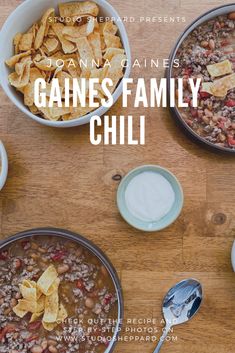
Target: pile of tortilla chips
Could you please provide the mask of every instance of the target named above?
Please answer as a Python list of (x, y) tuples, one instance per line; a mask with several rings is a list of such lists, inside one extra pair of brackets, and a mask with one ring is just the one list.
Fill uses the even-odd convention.
[(62, 303), (59, 303), (59, 286), (60, 282), (56, 268), (52, 265), (47, 268), (47, 269), (41, 276), (37, 282), (29, 280), (24, 280), (20, 287), (20, 292), (23, 298), (18, 300), (18, 304), (13, 308), (14, 313), (19, 317), (22, 318), (28, 313), (32, 313), (31, 317), (30, 322), (33, 322), (42, 316), (42, 322), (43, 326), (46, 330), (51, 331), (59, 324), (63, 322), (67, 317), (67, 312), (65, 308)]
[[(210, 94), (214, 96), (219, 98), (223, 98), (227, 95), (228, 91), (234, 88), (235, 88), (235, 73), (233, 73), (232, 65), (230, 61), (228, 60), (224, 60), (224, 61), (210, 65), (207, 66), (207, 69), (212, 79), (216, 79), (212, 82), (204, 82), (202, 85), (202, 91)], [(220, 78), (217, 77), (222, 77)]]
[[(99, 23), (98, 18), (99, 8), (94, 2), (86, 1), (84, 2), (75, 2), (59, 4), (59, 13), (60, 17), (56, 17), (54, 8), (48, 9), (39, 22), (34, 24), (25, 34), (17, 33), (14, 38), (13, 42), (15, 55), (5, 62), (13, 71), (9, 76), (9, 83), (24, 95), (24, 104), (29, 107), (31, 112), (48, 120), (58, 121), (74, 119), (85, 115), (95, 109), (90, 107), (69, 107), (37, 108), (34, 103), (34, 83), (37, 78), (42, 78), (46, 80), (47, 86), (46, 93), (48, 98), (50, 94), (51, 82), (54, 77), (59, 79), (63, 98), (64, 78), (84, 78), (88, 80), (91, 78), (98, 78), (99, 82), (97, 85), (98, 94), (96, 100), (100, 104), (101, 99), (106, 97), (100, 84), (104, 78), (111, 78), (114, 86), (110, 89), (112, 93), (123, 76), (123, 63), (126, 59), (125, 53), (120, 38), (117, 34), (118, 29), (116, 25), (111, 21)], [(59, 60), (63, 61), (64, 66), (56, 64)], [(110, 65), (104, 65), (108, 59)], [(89, 89), (86, 96), (89, 97)], [(86, 63), (81, 66), (81, 62)]]

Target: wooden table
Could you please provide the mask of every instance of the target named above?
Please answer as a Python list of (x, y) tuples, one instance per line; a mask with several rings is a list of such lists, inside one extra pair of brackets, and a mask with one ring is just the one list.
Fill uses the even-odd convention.
[[(132, 114), (137, 117), (142, 113), (147, 116), (146, 146), (92, 146), (89, 141), (89, 125), (67, 130), (57, 130), (41, 126), (28, 119), (13, 106), (1, 90), (0, 95), (0, 125), (1, 137), (7, 148), (10, 163), (9, 176), (6, 186), (0, 195), (0, 204), (1, 216), (0, 221), (1, 237), (5, 238), (12, 234), (29, 228), (51, 226), (65, 228), (82, 234), (93, 241), (105, 251), (117, 269), (124, 289), (126, 318), (156, 318), (158, 330), (162, 328), (161, 317), (161, 302), (166, 291), (176, 282), (187, 277), (195, 277), (203, 283), (205, 299), (201, 310), (194, 320), (181, 327), (177, 327), (172, 335), (172, 340), (163, 347), (162, 352), (175, 353), (233, 353), (235, 344), (235, 278), (231, 268), (230, 253), (235, 233), (235, 164), (232, 158), (218, 155), (208, 152), (189, 141), (175, 125), (166, 109), (132, 109), (132, 102), (129, 109), (122, 109), (120, 102), (113, 107), (109, 114)], [(118, 182), (111, 178), (117, 174), (123, 175), (136, 166), (150, 163), (164, 166), (176, 174), (183, 186), (185, 195), (185, 204), (181, 217), (169, 228), (156, 234), (144, 234), (129, 227), (122, 219), (118, 212), (115, 201)], [(214, 7), (231, 2), (224, 0), (208, 0), (196, 2), (192, 0), (160, 0), (130, 1), (112, 0), (111, 2), (122, 16), (185, 16), (186, 23), (145, 24), (131, 23), (126, 24), (134, 58), (167, 58), (169, 53), (179, 34), (196, 16)], [(121, 342), (114, 351), (117, 353), (152, 353), (155, 343)], [(0, 0), (0, 18), (1, 24), (15, 7), (20, 4), (21, 0)], [(163, 77), (164, 69), (148, 69), (134, 69), (131, 75), (135, 78)], [(139, 124), (135, 123), (135, 134)]]

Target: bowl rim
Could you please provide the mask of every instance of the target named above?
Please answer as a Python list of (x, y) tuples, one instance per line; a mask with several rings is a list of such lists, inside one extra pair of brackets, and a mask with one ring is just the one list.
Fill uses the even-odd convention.
[[(115, 89), (112, 95), (113, 97), (113, 105), (110, 107), (103, 107), (102, 105), (96, 109), (81, 117), (75, 119), (64, 121), (57, 121), (47, 120), (40, 117), (32, 113), (23, 103), (19, 102), (14, 94), (10, 91), (9, 82), (7, 86), (3, 79), (2, 75), (0, 75), (0, 84), (3, 89), (5, 93), (14, 105), (23, 113), (29, 118), (45, 126), (60, 128), (67, 128), (82, 125), (88, 124), (93, 115), (103, 116), (118, 100), (122, 93), (123, 79), (130, 77), (131, 69), (131, 52), (129, 40), (126, 29), (122, 20), (116, 9), (106, 0), (92, 0), (100, 6), (105, 7), (112, 17), (113, 17), (119, 21), (114, 21), (118, 28), (120, 38), (124, 47), (127, 58), (127, 64), (125, 68), (124, 75)], [(4, 36), (7, 31), (9, 25), (18, 14), (18, 12), (25, 10), (26, 11), (28, 5), (33, 3), (36, 0), (26, 0), (15, 8), (10, 14), (4, 23), (1, 29), (0, 34), (0, 42), (4, 43)], [(0, 66), (5, 65), (4, 60), (2, 60), (0, 54)], [(60, 0), (56, 0), (59, 5)], [(85, 0), (78, 0), (77, 1), (82, 2)]]
[[(183, 31), (177, 39), (175, 44), (170, 54), (169, 59), (169, 67), (166, 71), (167, 84), (168, 98), (170, 93), (170, 78), (172, 77), (173, 63), (174, 59), (176, 55), (177, 51), (182, 43), (193, 30), (206, 21), (208, 15), (211, 19), (214, 17), (224, 14), (229, 13), (231, 8), (231, 11), (235, 11), (235, 3), (229, 4), (213, 8), (205, 12), (192, 21)], [(211, 151), (223, 154), (230, 155), (235, 154), (235, 149), (231, 149), (215, 145), (215, 144), (206, 140), (202, 137), (197, 134), (194, 130), (192, 130), (182, 117), (177, 107), (169, 107), (171, 114), (175, 119), (178, 124), (183, 130), (189, 138), (200, 145), (207, 148)], [(221, 11), (225, 9), (225, 13), (216, 13)], [(169, 106), (169, 100), (167, 105)]]
[(8, 159), (6, 150), (4, 145), (2, 141), (0, 139), (0, 161), (1, 165), (0, 178), (0, 189), (1, 191), (6, 182), (8, 173)]
[(67, 230), (61, 228), (47, 227), (41, 228), (35, 228), (19, 232), (7, 238), (0, 241), (0, 251), (7, 246), (13, 243), (21, 240), (39, 236), (52, 236), (56, 237), (70, 240), (75, 242), (81, 245), (93, 253), (104, 265), (108, 271), (111, 277), (115, 287), (117, 295), (118, 301), (118, 315), (116, 328), (111, 341), (104, 353), (111, 353), (116, 345), (118, 340), (117, 339), (120, 333), (122, 326), (124, 314), (124, 303), (122, 287), (120, 281), (119, 277), (112, 263), (105, 253), (96, 245), (94, 243), (78, 233)]
[[(181, 213), (184, 205), (184, 193), (181, 184), (177, 178), (172, 172), (165, 168), (159, 165), (148, 164), (146, 165), (139, 166), (129, 171), (122, 179), (118, 187), (116, 200), (118, 209), (120, 213), (123, 218), (129, 225), (138, 230), (143, 231), (148, 233), (157, 232), (167, 228), (171, 225), (177, 220)], [(179, 202), (177, 206), (177, 211), (173, 217), (169, 221), (166, 225), (162, 226), (157, 226), (157, 221), (155, 227), (151, 228), (145, 227), (143, 221), (142, 225), (138, 225), (130, 220), (124, 210), (122, 198), (125, 187), (125, 183), (126, 183), (128, 179), (135, 175), (135, 173), (141, 173), (148, 170), (154, 170), (157, 172), (161, 171), (169, 175), (174, 182), (174, 191), (177, 187), (179, 194)]]

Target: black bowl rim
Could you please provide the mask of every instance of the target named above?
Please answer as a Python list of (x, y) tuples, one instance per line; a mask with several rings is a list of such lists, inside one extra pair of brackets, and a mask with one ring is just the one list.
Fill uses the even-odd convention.
[[(185, 122), (176, 106), (174, 107), (169, 107), (170, 111), (178, 124), (183, 130), (189, 138), (195, 142), (212, 151), (222, 153), (228, 155), (228, 154), (232, 155), (235, 154), (235, 149), (231, 149), (219, 146), (216, 145), (200, 136), (190, 128), (186, 122)], [(196, 18), (192, 23), (188, 25), (178, 38), (175, 45), (170, 54), (169, 59), (169, 68), (166, 69), (167, 87), (168, 98), (170, 94), (170, 78), (172, 77), (173, 61), (176, 55), (178, 49), (181, 44), (181, 40), (185, 35), (185, 33), (191, 29), (190, 34), (194, 30), (193, 26), (200, 20), (201, 20), (208, 15), (216, 11), (224, 9), (224, 10), (228, 9), (233, 6), (235, 12), (235, 3), (230, 3), (232, 4), (223, 5), (212, 9), (204, 13)]]
[(79, 234), (71, 231), (59, 228), (49, 227), (43, 228), (35, 228), (23, 231), (15, 234), (7, 238), (0, 241), (0, 250), (13, 243), (20, 240), (38, 236), (52, 236), (56, 237), (70, 240), (75, 242), (83, 246), (93, 253), (105, 266), (107, 268), (115, 286), (118, 297), (118, 308), (119, 314), (118, 321), (115, 332), (112, 338), (112, 345), (104, 351), (105, 353), (109, 353), (113, 352), (115, 345), (116, 347), (117, 339), (121, 330), (124, 313), (124, 304), (123, 293), (120, 281), (117, 273), (114, 267), (109, 259), (102, 250), (91, 241), (87, 239)]

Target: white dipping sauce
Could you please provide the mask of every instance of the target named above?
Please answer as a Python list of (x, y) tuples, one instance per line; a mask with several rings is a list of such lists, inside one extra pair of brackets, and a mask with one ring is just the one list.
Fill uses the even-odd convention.
[(175, 201), (175, 193), (169, 181), (165, 177), (158, 173), (150, 171), (146, 171), (139, 174), (134, 177), (133, 178), (126, 187), (125, 196), (126, 205), (130, 213), (135, 217), (143, 221), (150, 222), (158, 221), (168, 214), (172, 207)]

